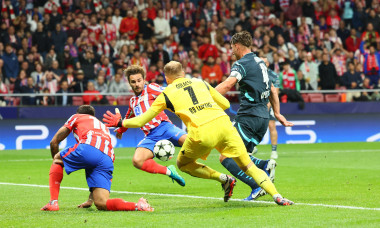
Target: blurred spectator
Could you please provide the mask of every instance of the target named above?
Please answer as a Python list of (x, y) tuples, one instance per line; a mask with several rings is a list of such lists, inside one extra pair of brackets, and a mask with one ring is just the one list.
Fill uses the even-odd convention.
[(352, 28), (350, 31), (350, 35), (345, 41), (347, 51), (352, 52), (354, 52), (360, 48), (361, 39), (357, 37), (357, 33), (355, 28)]
[(112, 17), (110, 14), (107, 18), (106, 22), (104, 26), (104, 31), (106, 36), (106, 40), (109, 42), (110, 42), (117, 39), (117, 29), (116, 25), (112, 23)]
[(38, 97), (37, 102), (38, 100), (38, 104), (37, 105), (47, 106), (52, 105), (54, 104), (53, 99), (50, 95), (50, 92), (48, 88), (44, 88), (42, 91), (42, 96)]
[(47, 71), (42, 78), (42, 87), (43, 89), (48, 88), (51, 94), (55, 94), (58, 90), (59, 80), (60, 80), (59, 76), (50, 71)]
[(70, 84), (70, 86), (72, 89), (74, 93), (82, 93), (87, 89), (84, 80), (84, 74), (82, 70), (78, 70), (76, 76), (75, 80)]
[(329, 55), (325, 53), (324, 53), (322, 57), (322, 62), (319, 66), (319, 83), (318, 88), (324, 90), (332, 90), (339, 86), (338, 81), (339, 83), (339, 81), (335, 66), (330, 62)]
[[(36, 86), (35, 85), (34, 79), (32, 77), (28, 77), (30, 78), (27, 78), (27, 85), (21, 87), (21, 92), (24, 93), (37, 94), (39, 90), (40, 89)], [(30, 96), (26, 96), (22, 97), (22, 105), (36, 105), (36, 95), (32, 95)]]
[(72, 103), (72, 96), (69, 96), (66, 94), (70, 92), (68, 88), (69, 88), (69, 85), (67, 81), (66, 80), (62, 80), (60, 84), (60, 90), (57, 91), (57, 94), (62, 94), (62, 96), (58, 96), (56, 97), (56, 101), (57, 105), (64, 106), (71, 105)]
[(221, 68), (219, 65), (215, 64), (215, 59), (211, 56), (210, 55), (207, 59), (207, 62), (203, 65), (202, 70), (202, 78), (209, 83), (210, 83), (210, 85), (214, 87), (221, 82), (223, 75), (223, 73)]
[[(360, 89), (362, 85), (362, 79), (360, 73), (355, 71), (355, 66), (353, 62), (349, 62), (348, 65), (348, 71), (342, 75), (342, 83), (340, 83), (348, 89)], [(349, 92), (347, 93), (346, 94), (346, 101), (348, 102), (352, 101), (353, 97), (355, 100), (355, 97), (360, 97), (360, 92), (354, 92), (356, 93)]]
[(93, 80), (95, 77), (94, 70), (95, 60), (95, 56), (92, 50), (90, 49), (81, 54), (79, 59), (80, 65), (80, 67), (83, 71), (85, 75), (88, 80)]
[(94, 83), (95, 89), (96, 90), (100, 92), (101, 94), (109, 92), (108, 91), (108, 87), (106, 83), (105, 82), (105, 77), (103, 75), (99, 75)]
[(289, 51), (291, 48), (294, 52), (296, 58), (298, 58), (298, 51), (296, 47), (290, 42), (285, 42), (285, 41), (282, 35), (278, 35), (277, 38), (278, 48), (278, 52), (286, 58), (289, 58)]
[(21, 41), (19, 37), (18, 36), (15, 31), (15, 27), (11, 25), (12, 26), (9, 26), (7, 34), (3, 37), (3, 42), (6, 44), (10, 44), (13, 48), (17, 49), (21, 47)]
[(45, 56), (49, 49), (50, 49), (52, 41), (51, 42), (50, 38), (44, 29), (43, 25), (40, 21), (37, 25), (37, 30), (33, 35), (32, 42), (37, 45), (37, 48), (38, 52), (42, 54), (42, 56)]
[(205, 61), (209, 58), (207, 57), (213, 57), (213, 59), (216, 59), (218, 56), (218, 50), (215, 45), (210, 44), (210, 37), (206, 36), (204, 36), (203, 39), (203, 44), (199, 47), (198, 56), (201, 60)]
[(55, 61), (53, 61), (50, 71), (51, 69), (51, 73), (52, 71), (53, 73), (61, 78), (63, 77), (64, 73), (64, 71), (59, 68), (59, 63), (56, 59)]
[(128, 35), (130, 40), (134, 40), (139, 31), (139, 23), (137, 18), (133, 17), (133, 12), (130, 10), (128, 10), (127, 15), (127, 17), (123, 18), (123, 20), (121, 22), (119, 31), (121, 35), (126, 34)]
[(361, 52), (364, 57), (364, 74), (370, 78), (370, 84), (372, 85), (377, 84), (378, 80), (379, 80), (380, 66), (380, 52), (376, 50), (375, 45), (376, 44), (370, 44), (369, 49), (367, 49), (367, 44), (365, 44), (367, 38), (368, 37), (364, 36), (360, 47)]
[(155, 26), (150, 18), (148, 18), (148, 14), (147, 10), (143, 9), (141, 13), (141, 17), (139, 19), (139, 35), (141, 35), (144, 40), (148, 40), (152, 37), (155, 32)]
[(158, 60), (162, 60), (164, 63), (165, 64), (169, 62), (170, 61), (168, 52), (164, 50), (163, 49), (163, 45), (162, 43), (158, 43), (157, 48), (157, 50), (156, 50), (152, 53), (151, 64), (157, 64)]
[(340, 44), (336, 44), (332, 50), (330, 52), (331, 57), (331, 61), (334, 65), (338, 75), (340, 77), (347, 71), (346, 64), (347, 58), (347, 54), (348, 54), (346, 50), (344, 50)]
[(299, 17), (302, 15), (302, 6), (300, 5), (298, 0), (293, 0), (288, 9), (285, 13), (285, 17), (287, 20), (294, 21)]
[(306, 82), (304, 78), (304, 76), (301, 70), (298, 70), (297, 73), (297, 77), (300, 84), (300, 90), (307, 90), (307, 87)]
[[(367, 23), (367, 31), (369, 31), (369, 32), (374, 30), (379, 31), (380, 29), (380, 19), (378, 13), (380, 13), (375, 11), (377, 10), (373, 9), (369, 9), (369, 14), (365, 22), (366, 25)], [(372, 29), (368, 29), (368, 25), (371, 25)], [(372, 2), (376, 2), (376, 0), (375, 1)]]
[(43, 68), (41, 64), (39, 63), (38, 62), (35, 66), (35, 71), (31, 73), (31, 76), (36, 84), (36, 85), (41, 86), (42, 86), (42, 78), (43, 78), (45, 73), (43, 72)]
[(150, 65), (146, 75), (146, 81), (150, 83), (155, 82), (156, 78), (160, 73), (157, 70), (157, 66), (155, 65)]
[[(14, 90), (13, 93), (20, 93), (22, 92), (22, 88), (23, 86), (27, 86), (27, 75), (25, 71), (26, 70), (20, 70), (19, 74), (15, 82)], [(2, 83), (1, 81), (0, 84)]]
[(280, 88), (283, 89), (287, 89), (299, 91), (300, 90), (300, 86), (297, 75), (296, 71), (292, 68), (291, 67), (289, 62), (287, 61), (285, 61), (283, 65), (283, 69), (280, 74), (279, 76), (280, 82)]
[(191, 21), (189, 20), (185, 20), (184, 25), (185, 26), (179, 29), (180, 38), (180, 42), (185, 48), (186, 49), (190, 49), (190, 44), (192, 40), (194, 35), (195, 35), (194, 29), (191, 26), (190, 28)]
[(11, 45), (9, 43), (5, 45), (5, 53), (2, 53), (4, 54), (0, 56), (2, 59), (4, 63), (3, 66), (3, 71), (2, 71), (5, 77), (5, 79), (9, 80), (9, 82), (13, 84), (15, 82), (19, 72), (19, 65), (16, 54), (15, 54)]
[[(75, 62), (73, 57), (71, 56), (70, 51), (70, 47), (66, 45), (64, 48), (64, 51), (60, 54), (57, 55), (57, 60), (58, 60), (60, 64), (60, 68), (62, 69), (66, 69), (69, 65), (74, 66), (75, 66)], [(45, 67), (49, 68), (48, 66)]]
[[(87, 84), (87, 90), (84, 91), (85, 94), (89, 93), (94, 94), (95, 92), (95, 95), (83, 95), (83, 98), (84, 104), (107, 104), (108, 102), (105, 97), (102, 96), (99, 91), (95, 90), (94, 83), (90, 81)], [(98, 94), (100, 95), (97, 95)]]
[(113, 56), (114, 49), (112, 47), (106, 39), (105, 35), (104, 34), (100, 34), (99, 37), (99, 41), (97, 47), (97, 54), (100, 56), (105, 55), (103, 56), (109, 57)]
[[(3, 81), (2, 74), (0, 74), (0, 94), (7, 94), (9, 93), (8, 89), (6, 85)], [(5, 97), (0, 96), (0, 106), (6, 106), (6, 102), (4, 98)]]
[(54, 45), (54, 49), (58, 54), (63, 53), (65, 44), (67, 39), (67, 37), (66, 32), (62, 30), (61, 24), (56, 24), (55, 29), (56, 30), (52, 32), (52, 37), (51, 37), (53, 45)]
[(339, 23), (341, 19), (338, 15), (336, 10), (335, 9), (331, 9), (328, 16), (327, 15), (326, 22), (327, 26), (328, 26), (334, 29), (335, 30), (337, 30), (339, 27)]
[(156, 18), (154, 20), (154, 27), (155, 37), (160, 41), (158, 42), (163, 42), (165, 38), (167, 38), (170, 34), (171, 30), (170, 29), (169, 21), (165, 19), (163, 14), (163, 10), (158, 10), (158, 14)]
[(304, 77), (302, 78), (305, 80), (306, 84), (306, 89), (309, 90), (317, 90), (318, 88), (318, 78), (319, 74), (318, 70), (318, 66), (312, 59), (312, 54), (309, 52), (304, 62), (301, 64), (299, 69), (302, 73)]
[[(128, 83), (124, 82), (122, 79), (122, 75), (116, 73), (114, 77), (114, 80), (111, 81), (108, 90), (108, 92), (113, 93), (125, 93), (130, 91), (131, 89)], [(117, 95), (114, 95), (115, 98), (117, 98)]]

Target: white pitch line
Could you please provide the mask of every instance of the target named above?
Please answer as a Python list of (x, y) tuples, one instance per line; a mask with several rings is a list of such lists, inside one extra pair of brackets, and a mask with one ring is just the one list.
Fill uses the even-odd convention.
[[(317, 154), (322, 153), (320, 154), (329, 153), (365, 153), (376, 152), (380, 152), (380, 150), (378, 149), (365, 149), (361, 150), (333, 150), (329, 151), (327, 150), (321, 151), (323, 150), (317, 151), (283, 151), (283, 154)], [(13, 160), (0, 160), (0, 162), (24, 162), (43, 161), (52, 161), (52, 159), (15, 159)], [(132, 156), (120, 156), (120, 157), (116, 155), (116, 159), (114, 160), (122, 160), (131, 159), (134, 157)], [(213, 153), (208, 156), (219, 156), (219, 154), (217, 153)], [(265, 153), (270, 153), (268, 152), (262, 152)]]
[[(163, 196), (168, 197), (187, 198), (191, 198), (213, 200), (224, 200), (221, 198), (210, 197), (200, 196), (189, 195), (173, 194), (155, 193), (141, 192), (116, 191), (110, 191), (113, 193), (125, 194), (144, 195)], [(380, 211), (380, 208), (373, 208), (361, 207), (351, 206), (337, 205), (319, 204), (301, 203), (297, 202), (294, 204), (298, 205), (311, 206), (320, 207), (339, 208), (346, 209), (363, 210)], [(0, 185), (18, 186), (31, 187), (46, 188), (50, 188), (48, 187), (50, 186), (46, 185), (24, 184), (1, 182), (0, 181)], [(237, 201), (251, 203), (252, 203), (276, 204), (274, 202), (264, 201), (243, 201), (240, 199), (230, 199), (230, 201)], [(88, 188), (69, 187), (65, 187), (61, 186), (61, 189), (75, 190), (84, 191), (88, 191)]]

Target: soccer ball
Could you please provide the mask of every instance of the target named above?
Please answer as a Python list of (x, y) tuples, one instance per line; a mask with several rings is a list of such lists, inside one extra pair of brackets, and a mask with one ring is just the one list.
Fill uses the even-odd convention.
[(153, 151), (156, 157), (162, 161), (166, 161), (170, 160), (173, 156), (175, 152), (175, 148), (173, 144), (173, 143), (168, 140), (160, 140), (155, 144), (154, 151)]

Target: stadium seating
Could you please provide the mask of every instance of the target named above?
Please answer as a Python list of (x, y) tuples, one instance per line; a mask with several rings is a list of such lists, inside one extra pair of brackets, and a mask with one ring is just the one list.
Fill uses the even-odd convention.
[(340, 95), (338, 94), (325, 94), (325, 102), (340, 102)]
[(312, 94), (308, 94), (308, 95), (310, 102), (315, 103), (319, 103), (324, 102), (324, 98), (323, 94), (315, 93), (310, 93)]
[(83, 98), (78, 96), (74, 96), (72, 97), (73, 103), (74, 106), (79, 106), (84, 104)]
[(129, 102), (130, 96), (118, 96), (116, 100), (117, 100), (117, 104), (120, 105), (129, 105)]
[(114, 105), (114, 103), (116, 100), (117, 99), (113, 96), (106, 96), (106, 100), (107, 99), (109, 104), (112, 105)]
[(302, 93), (301, 95), (304, 100), (304, 102), (308, 103), (309, 101), (310, 103), (309, 97), (307, 93)]

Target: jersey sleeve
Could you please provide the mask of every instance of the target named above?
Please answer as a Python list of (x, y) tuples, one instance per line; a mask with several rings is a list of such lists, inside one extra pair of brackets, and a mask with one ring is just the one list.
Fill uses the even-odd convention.
[(155, 83), (150, 83), (148, 86), (148, 93), (150, 93), (157, 96), (161, 94), (164, 89), (164, 88), (159, 85)]
[(280, 86), (280, 82), (279, 77), (275, 72), (268, 68), (269, 69), (267, 69), (270, 81), (271, 81), (275, 88), (279, 88)]
[(78, 117), (75, 113), (74, 115), (73, 115), (68, 119), (64, 125), (64, 127), (68, 128), (71, 132), (73, 128)]
[(208, 88), (213, 99), (217, 104), (220, 107), (224, 110), (225, 110), (230, 107), (230, 102), (222, 95), (215, 89), (206, 82), (205, 83)]
[(139, 128), (143, 126), (150, 121), (161, 112), (166, 108), (166, 104), (165, 100), (164, 93), (161, 93), (152, 104), (150, 108), (145, 112), (141, 115), (137, 117), (129, 119), (125, 119), (122, 124), (124, 128)]
[(230, 76), (228, 77), (235, 77), (238, 81), (239, 83), (241, 79), (245, 76), (245, 72), (244, 68), (240, 63), (236, 62), (235, 62), (232, 67), (231, 70)]

